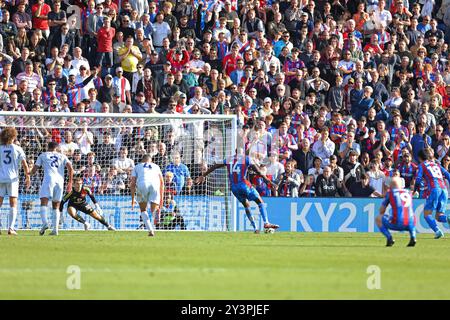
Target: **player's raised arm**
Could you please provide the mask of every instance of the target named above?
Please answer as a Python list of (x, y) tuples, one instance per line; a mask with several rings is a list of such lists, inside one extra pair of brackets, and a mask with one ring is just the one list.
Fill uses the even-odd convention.
[(134, 209), (135, 199), (136, 185), (136, 181), (137, 177), (136, 176), (132, 176), (130, 180), (130, 184), (131, 200), (131, 205), (132, 209)]
[(63, 209), (65, 204), (70, 198), (72, 194), (72, 190), (71, 190), (67, 192), (64, 196), (61, 202), (60, 201), (60, 206), (59, 208), (60, 212), (63, 212)]
[(34, 164), (32, 169), (29, 173), (29, 176), (31, 176), (35, 174), (36, 174), (37, 171), (40, 167), (40, 165)]
[(390, 202), (390, 198), (389, 198), (391, 190), (386, 193), (386, 195), (379, 210), (379, 215), (384, 215), (386, 211), (386, 209)]
[(227, 166), (226, 165), (225, 163), (217, 163), (219, 164), (215, 164), (209, 168), (208, 169), (207, 171), (198, 177), (196, 178), (195, 183), (198, 184), (202, 183), (204, 180), (204, 178), (217, 169)]
[(450, 184), (450, 174), (443, 166), (439, 164), (441, 170), (444, 176)]
[(72, 190), (73, 176), (74, 170), (71, 162), (67, 162), (66, 165), (67, 171), (68, 169), (68, 174), (69, 178), (67, 186), (67, 192), (70, 192)]
[(251, 164), (252, 169), (260, 176), (262, 177), (265, 182), (269, 185), (271, 185), (275, 187), (276, 188), (279, 186), (266, 177), (266, 175), (262, 174), (260, 167), (256, 164), (252, 163), (254, 164)]
[(26, 160), (27, 159), (23, 159), (21, 162), (22, 167), (24, 171), (25, 179), (25, 185), (26, 189), (29, 189), (31, 185), (30, 176), (30, 169)]
[(91, 200), (94, 205), (97, 212), (97, 213), (101, 215), (102, 214), (102, 210), (98, 201), (95, 197), (93, 192), (90, 188), (83, 186), (83, 187), (87, 192), (87, 194)]
[(164, 201), (165, 188), (164, 179), (162, 175), (162, 173), (159, 174), (160, 182), (160, 210), (163, 205)]
[(95, 206), (96, 204), (97, 206), (98, 202), (94, 195), (93, 191), (89, 188), (85, 186), (83, 187), (87, 192), (87, 194)]
[(414, 185), (414, 190), (413, 194), (417, 192), (420, 187), (422, 181), (423, 175), (423, 168), (421, 164), (418, 167), (417, 176)]

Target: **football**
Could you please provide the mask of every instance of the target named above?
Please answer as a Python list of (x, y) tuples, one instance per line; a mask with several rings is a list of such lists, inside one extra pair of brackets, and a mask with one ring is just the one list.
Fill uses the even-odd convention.
[(273, 228), (267, 228), (266, 230), (265, 228), (265, 233), (269, 233), (273, 234), (275, 231), (275, 229)]

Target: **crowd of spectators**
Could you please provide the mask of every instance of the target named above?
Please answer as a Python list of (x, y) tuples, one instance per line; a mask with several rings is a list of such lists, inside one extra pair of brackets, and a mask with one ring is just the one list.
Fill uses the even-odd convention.
[[(269, 188), (259, 176), (251, 174), (251, 181), (262, 195), (291, 197), (384, 196), (390, 178), (397, 175), (403, 178), (406, 187), (410, 188), (417, 170), (417, 156), (420, 149), (431, 146), (442, 165), (447, 169), (450, 162), (450, 74), (448, 62), (448, 42), (450, 38), (450, 0), (317, 0), (274, 1), (270, 0), (176, 0), (170, 1), (128, 0), (0, 0), (0, 103), (3, 111), (170, 114), (236, 114), (238, 122), (240, 150), (258, 160), (265, 174), (277, 183), (277, 189)], [(62, 150), (72, 159), (77, 173), (85, 175), (85, 181), (101, 194), (121, 194), (126, 191), (131, 168), (143, 153), (150, 153), (164, 171), (166, 183), (173, 194), (192, 194), (199, 192), (191, 181), (210, 165), (206, 155), (210, 141), (203, 139), (206, 122), (182, 123), (174, 121), (169, 127), (140, 130), (137, 126), (103, 131), (81, 124), (75, 130), (54, 128), (21, 130), (21, 143), (35, 157), (50, 139), (60, 142)]]

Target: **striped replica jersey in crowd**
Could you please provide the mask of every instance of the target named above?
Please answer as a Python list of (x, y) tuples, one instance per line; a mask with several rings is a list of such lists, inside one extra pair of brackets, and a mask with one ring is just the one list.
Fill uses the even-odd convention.
[(427, 186), (430, 190), (434, 188), (446, 189), (446, 185), (444, 179), (444, 175), (447, 180), (450, 180), (450, 173), (446, 170), (439, 164), (433, 161), (426, 160), (418, 166), (418, 169), (416, 181), (416, 185), (420, 185), (423, 178)]
[(21, 147), (13, 144), (8, 145), (0, 145), (0, 183), (9, 183), (17, 181), (19, 178), (19, 173), (21, 162), (26, 159), (25, 153)]
[(223, 162), (227, 167), (228, 172), (231, 185), (235, 186), (243, 182), (250, 186), (250, 183), (247, 178), (248, 167), (253, 164), (251, 161), (250, 157), (241, 155), (237, 155), (230, 157), (226, 158)]
[(405, 179), (405, 186), (409, 186), (415, 177), (418, 169), (418, 167), (415, 163), (411, 162), (407, 164), (403, 162), (398, 165), (397, 169), (400, 173), (401, 177)]
[(398, 226), (402, 226), (415, 225), (416, 224), (412, 202), (411, 191), (404, 189), (390, 189), (387, 193), (383, 202), (383, 206), (387, 207), (388, 204), (390, 204), (392, 209), (389, 218), (390, 222)]

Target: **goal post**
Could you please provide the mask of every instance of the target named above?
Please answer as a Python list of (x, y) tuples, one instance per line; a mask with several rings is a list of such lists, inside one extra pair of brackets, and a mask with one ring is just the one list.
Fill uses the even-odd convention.
[[(46, 151), (48, 142), (55, 141), (59, 143), (61, 152), (67, 155), (74, 167), (74, 175), (83, 177), (84, 184), (92, 190), (101, 207), (106, 220), (118, 230), (137, 230), (141, 224), (138, 206), (131, 208), (131, 197), (129, 184), (132, 168), (141, 161), (143, 155), (150, 154), (153, 162), (159, 165), (163, 173), (166, 189), (165, 198), (173, 199), (173, 204), (168, 202), (158, 215), (154, 214), (153, 218), (160, 229), (212, 231), (236, 231), (236, 219), (237, 203), (230, 190), (226, 168), (221, 168), (210, 174), (202, 184), (194, 185), (195, 178), (202, 174), (210, 166), (235, 153), (237, 142), (236, 115), (137, 114), (60, 113), (42, 112), (0, 112), (0, 129), (7, 127), (15, 127), (19, 134), (17, 143), (24, 149), (28, 163), (31, 168), (40, 153)], [(26, 190), (23, 175), (20, 182), (17, 229), (38, 229), (41, 225), (40, 214), (39, 189), (43, 173), (39, 172), (31, 180), (31, 187)], [(62, 215), (62, 230), (72, 230), (83, 229), (83, 225), (71, 218), (64, 208)], [(1, 225), (5, 226), (7, 222), (8, 202), (4, 201), (0, 216)], [(91, 217), (85, 216), (93, 229), (104, 230), (103, 226)]]

